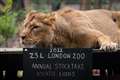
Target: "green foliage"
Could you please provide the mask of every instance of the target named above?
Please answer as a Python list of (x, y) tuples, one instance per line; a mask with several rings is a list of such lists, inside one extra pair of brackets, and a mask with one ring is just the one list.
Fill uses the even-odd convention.
[(46, 13), (50, 11), (50, 9), (48, 9), (48, 6), (41, 6), (39, 9), (37, 6), (32, 9), (35, 10), (39, 12), (42, 12)]
[(6, 2), (5, 6), (1, 7), (0, 10), (5, 13), (9, 11), (11, 9), (13, 2), (13, 0), (6, 0)]
[(45, 6), (43, 7), (38, 9), (34, 9), (37, 10), (38, 12), (42, 12), (46, 13), (50, 11), (47, 6)]
[(4, 38), (1, 34), (0, 36), (0, 44), (1, 46), (3, 42), (4, 44), (5, 40)]
[[(80, 3), (80, 0), (64, 0), (65, 3), (67, 3), (67, 4), (79, 4)], [(55, 1), (55, 0), (54, 0)], [(57, 1), (57, 0), (56, 0)]]
[(49, 7), (46, 3), (49, 1), (47, 0), (32, 0), (32, 2), (34, 5), (32, 7), (33, 10), (36, 10), (41, 12), (45, 12), (45, 13), (50, 11)]
[(7, 40), (7, 39), (11, 37), (15, 34), (16, 29), (15, 25), (16, 27), (16, 19), (17, 13), (13, 12), (15, 13), (9, 13), (11, 12), (5, 14), (1, 16), (0, 17), (0, 35), (1, 35), (3, 39), (5, 39), (6, 42)]
[(41, 3), (42, 5), (42, 3), (45, 4), (43, 3), (47, 3), (48, 0), (32, 0), (32, 2), (36, 4), (40, 4)]
[(17, 13), (17, 17), (16, 17), (18, 25), (20, 23), (22, 22), (20, 21), (23, 21), (25, 17), (26, 11), (22, 10), (18, 10)]

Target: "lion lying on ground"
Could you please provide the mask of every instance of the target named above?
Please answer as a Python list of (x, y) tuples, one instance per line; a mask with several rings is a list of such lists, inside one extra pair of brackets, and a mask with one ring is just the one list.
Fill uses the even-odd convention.
[[(120, 31), (116, 22), (117, 19), (114, 16), (117, 12), (113, 14), (111, 11), (105, 10), (96, 10), (82, 11), (71, 9), (65, 9), (61, 10), (48, 14), (37, 12), (32, 12), (27, 15), (22, 28), (20, 32), (21, 40), (22, 38), (22, 43), (25, 45), (29, 44), (33, 44), (39, 47), (55, 47), (74, 48), (98, 48), (106, 50), (107, 49), (112, 50), (110, 49), (115, 49), (118, 47), (120, 39)], [(114, 17), (114, 20), (113, 18)]]

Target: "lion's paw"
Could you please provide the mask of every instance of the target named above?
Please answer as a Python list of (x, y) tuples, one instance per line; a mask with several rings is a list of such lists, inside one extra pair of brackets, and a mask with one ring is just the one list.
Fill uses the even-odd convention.
[(101, 44), (100, 50), (109, 51), (109, 52), (112, 51), (117, 51), (118, 49), (118, 44), (116, 43), (111, 42), (109, 43), (105, 43)]

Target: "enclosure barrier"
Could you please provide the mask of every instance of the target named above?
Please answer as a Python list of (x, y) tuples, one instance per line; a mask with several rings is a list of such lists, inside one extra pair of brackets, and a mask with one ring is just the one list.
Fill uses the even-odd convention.
[[(94, 50), (93, 59), (93, 67), (91, 71), (93, 76), (92, 75), (93, 79), (94, 80), (116, 80), (120, 79), (120, 61), (119, 63), (120, 59), (120, 50), (119, 50), (115, 52), (106, 52), (98, 50)], [(23, 80), (23, 73), (24, 75), (23, 66), (23, 48), (0, 48), (0, 80)]]

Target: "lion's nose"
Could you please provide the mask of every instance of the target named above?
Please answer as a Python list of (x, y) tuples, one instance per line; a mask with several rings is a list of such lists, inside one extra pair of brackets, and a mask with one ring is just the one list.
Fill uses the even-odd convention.
[(22, 39), (25, 39), (25, 36), (21, 36)]
[(21, 36), (21, 39), (25, 39), (26, 36), (23, 34), (19, 36)]

